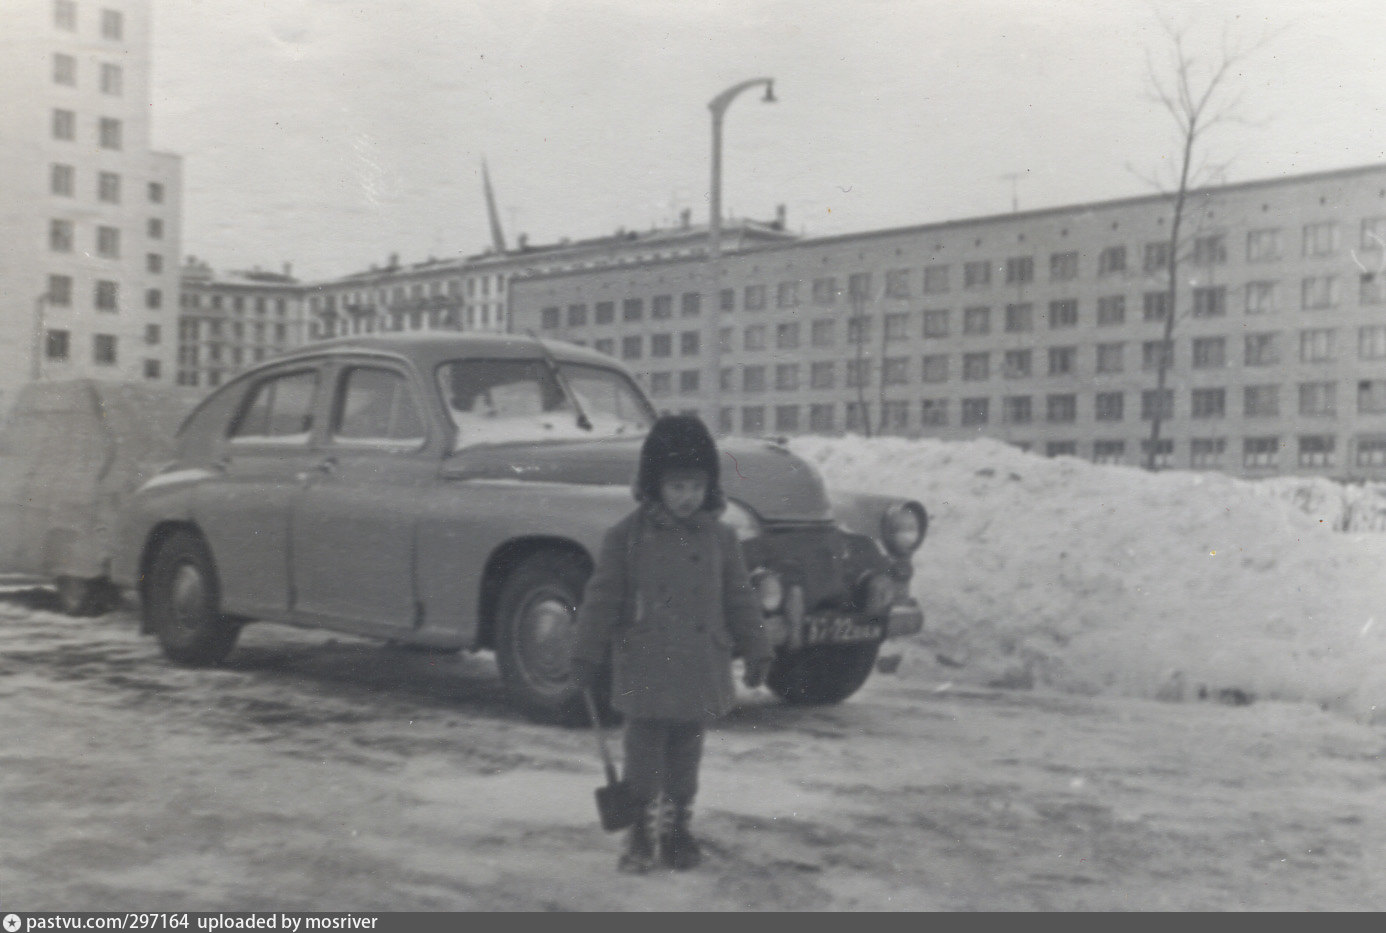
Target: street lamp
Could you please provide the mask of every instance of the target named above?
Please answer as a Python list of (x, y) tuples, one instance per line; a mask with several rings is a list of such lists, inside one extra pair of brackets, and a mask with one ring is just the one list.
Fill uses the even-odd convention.
[(44, 317), (44, 309), (50, 300), (50, 296), (46, 291), (35, 299), (30, 375), (32, 381), (40, 380), (42, 372), (42, 366), (41, 362), (43, 349), (45, 322)]
[(721, 156), (722, 122), (725, 111), (735, 97), (745, 90), (763, 84), (766, 89), (762, 102), (771, 103), (776, 102), (773, 92), (773, 79), (768, 77), (748, 80), (732, 86), (715, 97), (708, 105), (712, 115), (711, 205), (710, 210), (709, 256), (715, 259), (720, 255), (721, 209)]

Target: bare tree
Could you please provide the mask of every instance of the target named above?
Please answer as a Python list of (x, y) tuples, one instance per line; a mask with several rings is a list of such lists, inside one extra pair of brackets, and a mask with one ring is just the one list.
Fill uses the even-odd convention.
[(1166, 111), (1175, 124), (1177, 136), (1177, 176), (1172, 188), (1156, 179), (1147, 179), (1167, 196), (1171, 206), (1171, 222), (1166, 247), (1166, 278), (1164, 319), (1146, 460), (1146, 468), (1156, 470), (1162, 423), (1170, 416), (1165, 404), (1176, 324), (1184, 315), (1177, 306), (1180, 266), (1189, 256), (1191, 237), (1187, 228), (1193, 223), (1195, 236), (1202, 216), (1190, 217), (1191, 203), (1199, 188), (1224, 178), (1228, 163), (1210, 163), (1204, 152), (1206, 135), (1221, 125), (1243, 121), (1238, 115), (1242, 95), (1232, 86), (1241, 64), (1270, 39), (1240, 48), (1231, 43), (1225, 29), (1219, 51), (1206, 62), (1195, 56), (1189, 46), (1186, 28), (1176, 28), (1168, 22), (1161, 23), (1168, 43), (1166, 69), (1163, 73), (1152, 56), (1147, 56), (1147, 80), (1151, 99)]
[(855, 346), (856, 383), (858, 402), (858, 421), (865, 436), (869, 438), (873, 435), (866, 397), (870, 358), (866, 351), (869, 318), (864, 310), (869, 297), (867, 290), (849, 279), (849, 299), (852, 309), (852, 315), (849, 321), (849, 333)]

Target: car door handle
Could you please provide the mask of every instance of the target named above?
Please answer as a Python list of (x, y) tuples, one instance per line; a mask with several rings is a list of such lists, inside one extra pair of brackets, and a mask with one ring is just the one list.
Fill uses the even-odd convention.
[(296, 477), (299, 482), (307, 482), (316, 477), (330, 475), (336, 472), (337, 466), (337, 460), (333, 457), (328, 457), (310, 469), (302, 471), (296, 474)]

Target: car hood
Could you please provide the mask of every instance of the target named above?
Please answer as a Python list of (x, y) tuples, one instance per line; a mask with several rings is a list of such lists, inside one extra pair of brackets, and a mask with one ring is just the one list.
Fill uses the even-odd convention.
[[(443, 470), (446, 477), (462, 480), (482, 479), (633, 487), (643, 437), (563, 441), (482, 445), (465, 448), (448, 457)], [(811, 465), (776, 443), (727, 437), (719, 442), (722, 487), (727, 497), (746, 505), (762, 519), (773, 521), (818, 521), (831, 519), (830, 505), (822, 480)]]

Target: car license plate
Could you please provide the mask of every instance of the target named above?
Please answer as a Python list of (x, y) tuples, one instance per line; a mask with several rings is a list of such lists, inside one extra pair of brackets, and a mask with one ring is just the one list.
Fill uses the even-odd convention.
[(883, 636), (883, 628), (880, 622), (860, 622), (848, 617), (811, 617), (805, 622), (804, 639), (805, 644), (830, 644), (877, 640)]

